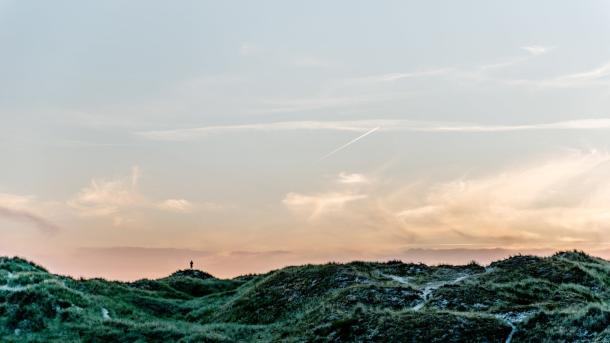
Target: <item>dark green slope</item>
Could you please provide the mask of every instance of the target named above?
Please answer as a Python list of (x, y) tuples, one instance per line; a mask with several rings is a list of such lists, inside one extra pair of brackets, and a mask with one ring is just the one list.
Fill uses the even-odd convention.
[(345, 264), (308, 265), (281, 269), (265, 274), (221, 280), (201, 271), (183, 270), (158, 280), (140, 280), (132, 283), (112, 282), (101, 279), (78, 280), (51, 274), (41, 267), (20, 258), (0, 258), (0, 341), (15, 342), (83, 341), (104, 342), (232, 342), (236, 341), (333, 342), (349, 341), (460, 342), (565, 342), (610, 342), (610, 262), (577, 252), (563, 252), (550, 257), (516, 256), (484, 267), (474, 264), (463, 266), (430, 266), (393, 261), (385, 263), (354, 262)]

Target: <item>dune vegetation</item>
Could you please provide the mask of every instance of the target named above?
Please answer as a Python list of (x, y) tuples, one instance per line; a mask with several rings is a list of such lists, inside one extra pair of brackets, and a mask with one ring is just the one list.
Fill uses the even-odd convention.
[(107, 281), (103, 279), (75, 279), (50, 273), (40, 266), (20, 258), (0, 258), (0, 341), (15, 342), (112, 342), (277, 342), (405, 341), (413, 342), (610, 342), (610, 262), (575, 251), (558, 253), (550, 257), (516, 256), (484, 266), (473, 263), (464, 266), (411, 264), (398, 261), (294, 266), (259, 275), (249, 275), (228, 279), (218, 279), (200, 270), (183, 270), (161, 279), (130, 282)]

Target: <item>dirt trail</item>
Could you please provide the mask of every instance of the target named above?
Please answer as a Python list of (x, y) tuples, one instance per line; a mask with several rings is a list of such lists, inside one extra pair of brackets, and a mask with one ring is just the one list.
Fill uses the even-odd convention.
[(508, 336), (505, 342), (506, 343), (511, 343), (513, 335), (514, 335), (517, 330), (517, 328), (513, 323), (508, 320), (504, 319), (504, 322), (508, 324), (511, 328), (511, 331)]
[(505, 342), (506, 343), (511, 343), (512, 339), (514, 335), (518, 330), (515, 324), (520, 323), (528, 319), (534, 312), (530, 311), (528, 312), (510, 312), (502, 314), (496, 314), (495, 317), (500, 320), (501, 320), (511, 327), (511, 331)]
[[(419, 302), (410, 309), (417, 311), (421, 310), (426, 304), (432, 296), (435, 290), (445, 285), (456, 284), (477, 274), (470, 274), (462, 275), (452, 280), (429, 282), (423, 285), (417, 285), (411, 282), (411, 277), (403, 277), (395, 275), (381, 274), (383, 276), (400, 283), (422, 291), (422, 301)], [(515, 314), (509, 313), (507, 314), (501, 314), (495, 315), (496, 318), (504, 322), (511, 327), (511, 331), (507, 337), (504, 343), (511, 343), (513, 336), (518, 330), (515, 324), (525, 320), (529, 314), (527, 313)]]
[(411, 308), (412, 310), (417, 311), (421, 310), (433, 295), (434, 291), (441, 287), (445, 285), (451, 284), (455, 284), (474, 275), (471, 274), (462, 275), (452, 280), (446, 281), (441, 281), (429, 282), (424, 285), (417, 285), (411, 282), (410, 281), (410, 277), (403, 277), (394, 275), (384, 274), (380, 274), (383, 276), (391, 279), (402, 284), (407, 285), (411, 287), (422, 291), (422, 301), (418, 303)]

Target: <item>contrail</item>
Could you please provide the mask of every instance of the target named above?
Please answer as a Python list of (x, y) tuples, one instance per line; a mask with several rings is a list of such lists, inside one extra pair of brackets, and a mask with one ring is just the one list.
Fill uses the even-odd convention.
[(378, 126), (353, 139), (352, 140), (337, 148), (323, 156), (318, 160), (318, 162), (323, 160), (327, 158), (344, 149), (350, 145), (371, 134), (381, 128)]

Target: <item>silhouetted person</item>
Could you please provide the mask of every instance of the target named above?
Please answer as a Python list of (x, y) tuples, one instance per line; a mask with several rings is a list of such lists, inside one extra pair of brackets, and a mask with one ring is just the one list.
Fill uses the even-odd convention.
[(193, 262), (191, 259), (190, 264), (190, 269), (193, 269)]

